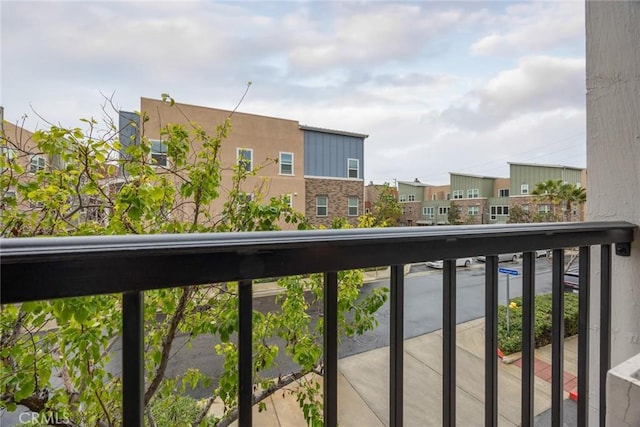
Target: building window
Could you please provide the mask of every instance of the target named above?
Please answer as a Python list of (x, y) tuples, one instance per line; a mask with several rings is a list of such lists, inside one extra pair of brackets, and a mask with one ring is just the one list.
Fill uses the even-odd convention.
[(348, 164), (348, 178), (359, 178), (359, 161), (360, 160), (356, 159), (349, 158), (347, 162)]
[(509, 214), (509, 207), (507, 206), (491, 206), (490, 209), (490, 219), (492, 220), (496, 220), (498, 216), (508, 216)]
[(479, 214), (479, 207), (477, 206), (469, 206), (467, 211), (468, 215), (475, 216)]
[(437, 200), (437, 194), (433, 194), (431, 199), (433, 200)]
[(407, 200), (410, 202), (414, 202), (415, 200), (415, 196), (414, 194), (410, 194), (407, 196)]
[(407, 195), (400, 195), (399, 198), (399, 202), (407, 202)]
[(423, 216), (430, 217), (428, 218), (433, 218), (435, 209), (433, 208), (435, 207), (423, 207)]
[(499, 197), (509, 197), (509, 189), (499, 189)]
[(46, 161), (44, 156), (40, 155), (34, 155), (30, 158), (29, 171), (31, 173), (36, 173), (37, 171), (44, 170), (46, 165)]
[(284, 152), (280, 152), (279, 160), (280, 174), (283, 175), (293, 175), (293, 161), (294, 157), (293, 153)]
[(439, 215), (448, 215), (450, 208), (448, 207), (439, 207), (438, 209)]
[(237, 154), (238, 164), (241, 169), (247, 172), (251, 172), (253, 169), (253, 149), (237, 148)]
[(451, 193), (446, 193), (446, 200), (451, 200)]
[(29, 201), (28, 204), (29, 208), (34, 209), (40, 209), (44, 208), (44, 203), (42, 202), (37, 202)]
[(328, 215), (328, 197), (326, 196), (317, 196), (316, 199), (316, 216), (320, 217), (324, 217)]
[(157, 166), (161, 166), (165, 167), (168, 165), (167, 158), (167, 145), (163, 142), (159, 140), (150, 140), (151, 144), (151, 150), (150, 154), (153, 164)]
[(358, 214), (358, 197), (349, 197), (348, 200), (348, 216), (357, 216)]
[(464, 193), (463, 190), (454, 190), (453, 193), (453, 199), (461, 199), (464, 197)]
[(289, 206), (289, 207), (293, 208), (293, 199), (292, 194), (284, 194), (283, 197), (284, 202), (288, 204)]
[(529, 185), (527, 184), (521, 184), (521, 194), (529, 194)]
[(467, 198), (479, 198), (479, 189), (468, 189), (467, 192)]
[(542, 205), (538, 205), (538, 213), (542, 214), (546, 214), (551, 212), (551, 210), (550, 205), (546, 204), (540, 204)]
[(5, 208), (7, 204), (11, 204), (15, 203), (16, 197), (16, 192), (14, 189), (10, 189), (6, 191), (5, 191), (3, 195), (2, 196), (2, 200), (0, 200), (0, 208)]
[(239, 193), (237, 197), (238, 202), (238, 206), (245, 206), (250, 203), (253, 199), (253, 194), (249, 193)]
[(6, 147), (0, 147), (0, 153), (2, 157), (2, 164), (0, 167), (0, 171), (2, 171), (17, 157), (16, 150)]

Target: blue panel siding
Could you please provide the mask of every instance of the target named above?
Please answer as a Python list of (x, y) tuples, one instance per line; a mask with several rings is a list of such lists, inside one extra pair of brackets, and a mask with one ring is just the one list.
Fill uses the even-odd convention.
[(121, 146), (121, 156), (124, 157), (126, 149), (132, 144), (136, 145), (140, 143), (140, 137), (139, 133), (140, 125), (140, 118), (138, 114), (132, 112), (120, 111), (119, 114), (119, 139)]
[(364, 139), (358, 137), (325, 133), (316, 131), (304, 130), (304, 161), (305, 175), (312, 176), (343, 178), (347, 178), (347, 159), (351, 158), (359, 160), (359, 174), (358, 178), (363, 179), (363, 173), (364, 163), (363, 159), (364, 143)]

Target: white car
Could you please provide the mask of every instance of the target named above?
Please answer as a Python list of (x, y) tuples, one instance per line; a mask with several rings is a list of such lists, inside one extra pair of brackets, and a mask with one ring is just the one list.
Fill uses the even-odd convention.
[[(498, 254), (498, 262), (508, 261), (515, 262), (522, 257), (522, 253), (507, 253), (503, 254)], [(535, 258), (546, 257), (547, 255), (547, 250), (535, 250)], [(478, 256), (476, 259), (481, 262), (486, 262), (486, 256)]]
[[(464, 267), (468, 267), (473, 263), (473, 259), (470, 257), (466, 257), (468, 258), (460, 258), (456, 259), (456, 266), (459, 267), (463, 266)], [(435, 261), (432, 261), (426, 262), (426, 266), (429, 267), (439, 269), (443, 269), (443, 260), (439, 260)]]
[[(509, 261), (516, 262), (519, 257), (520, 254), (516, 253), (507, 253), (505, 254), (499, 254), (498, 257), (498, 262)], [(484, 256), (478, 256), (476, 259), (481, 262), (486, 262), (486, 257)]]

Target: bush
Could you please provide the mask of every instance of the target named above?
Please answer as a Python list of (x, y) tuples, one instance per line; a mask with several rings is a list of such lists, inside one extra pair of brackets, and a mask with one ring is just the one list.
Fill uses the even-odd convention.
[[(199, 405), (198, 400), (187, 396), (181, 395), (176, 396), (174, 395), (160, 399), (156, 399), (153, 403), (151, 409), (156, 427), (162, 427), (191, 426), (191, 422), (198, 416), (202, 409)], [(210, 417), (206, 417), (201, 425), (207, 425), (212, 421)], [(148, 420), (145, 416), (145, 426), (149, 426)]]
[[(510, 300), (510, 332), (507, 334), (506, 317), (507, 307), (503, 305), (498, 306), (498, 345), (501, 351), (506, 355), (518, 352), (522, 350), (522, 298), (518, 297)], [(542, 347), (551, 343), (552, 335), (552, 294), (543, 294), (535, 296), (535, 325), (534, 342), (535, 348)], [(571, 293), (564, 293), (565, 311), (564, 315), (565, 327), (565, 337), (576, 335), (578, 332), (578, 295)]]

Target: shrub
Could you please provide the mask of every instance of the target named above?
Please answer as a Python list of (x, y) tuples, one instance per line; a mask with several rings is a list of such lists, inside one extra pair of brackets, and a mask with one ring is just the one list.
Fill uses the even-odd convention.
[[(510, 300), (510, 324), (509, 333), (507, 333), (506, 316), (507, 310), (507, 306), (501, 304), (498, 308), (498, 345), (501, 351), (506, 355), (521, 351), (522, 349), (522, 298), (518, 297)], [(534, 342), (535, 348), (541, 347), (551, 343), (552, 335), (552, 294), (544, 294), (535, 296), (535, 323)], [(578, 332), (578, 294), (566, 293), (564, 295), (565, 311), (564, 315), (565, 327), (565, 337), (576, 335)]]

